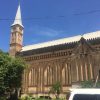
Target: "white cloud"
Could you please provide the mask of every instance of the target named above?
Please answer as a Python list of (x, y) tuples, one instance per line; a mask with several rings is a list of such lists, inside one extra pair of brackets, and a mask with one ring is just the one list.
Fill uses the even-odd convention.
[(62, 34), (63, 33), (65, 32), (57, 30), (56, 30), (46, 27), (34, 26), (35, 27), (30, 27), (29, 30), (31, 34), (33, 33), (37, 35), (41, 35), (39, 36), (43, 35), (41, 36), (51, 37), (55, 37)]

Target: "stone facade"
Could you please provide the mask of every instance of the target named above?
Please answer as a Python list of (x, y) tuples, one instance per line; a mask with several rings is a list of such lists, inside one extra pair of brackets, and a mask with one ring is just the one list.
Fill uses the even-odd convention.
[(20, 5), (19, 4), (18, 8), (15, 18), (15, 19), (12, 25), (11, 26), (11, 32), (10, 43), (10, 47), (9, 54), (14, 57), (15, 57), (16, 53), (21, 51), (23, 44), (23, 30), (24, 28), (22, 24), (21, 15)]
[[(89, 39), (84, 39), (82, 36), (79, 41), (65, 43), (60, 44), (52, 45), (47, 46), (49, 42), (46, 43), (46, 48), (45, 46), (43, 47), (32, 49), (23, 51), (22, 49), (23, 45), (22, 46), (23, 38), (23, 28), (22, 21), (17, 19), (21, 19), (21, 14), (20, 7), (19, 5), (15, 20), (11, 28), (10, 50), (9, 53), (12, 56), (21, 56), (26, 62), (28, 66), (26, 70), (24, 70), (22, 85), (22, 92), (23, 94), (44, 95), (48, 94), (50, 88), (54, 83), (59, 82), (61, 83), (61, 89), (62, 94), (66, 94), (70, 87), (77, 87), (80, 83), (81, 82), (87, 80), (96, 80), (97, 75), (99, 75), (100, 73), (100, 32), (94, 33), (93, 37), (94, 36), (97, 36)], [(89, 34), (88, 37), (91, 37)], [(63, 40), (66, 42), (65, 39)], [(55, 42), (50, 42), (53, 43)]]
[(23, 27), (22, 27), (19, 25), (14, 25), (16, 26), (12, 26), (11, 34), (10, 45), (10, 49), (9, 54), (14, 57), (16, 54), (16, 52), (18, 52), (22, 49), (23, 37)]
[(82, 37), (79, 42), (78, 42), (67, 44), (56, 46), (45, 48), (34, 50), (29, 51), (21, 52), (17, 55), (19, 55), (27, 62), (28, 66), (29, 67), (25, 70), (23, 78), (23, 93), (26, 94), (48, 94), (50, 87), (55, 83), (59, 81), (60, 83), (61, 81), (62, 90), (62, 94), (66, 94), (70, 87), (71, 88), (74, 84), (74, 86), (78, 84), (83, 81), (88, 80), (95, 80), (98, 74), (99, 74), (100, 66), (100, 62), (99, 64), (100, 58), (100, 38), (96, 39), (89, 40), (87, 41)]

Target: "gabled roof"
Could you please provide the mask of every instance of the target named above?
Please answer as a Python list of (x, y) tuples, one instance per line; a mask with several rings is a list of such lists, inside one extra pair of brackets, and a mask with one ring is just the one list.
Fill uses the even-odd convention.
[[(64, 44), (70, 44), (68, 43), (78, 42), (81, 38), (83, 36), (80, 35), (76, 35), (78, 36), (75, 36), (67, 38), (60, 39), (46, 42), (42, 43), (35, 44), (22, 47), (22, 48), (21, 52), (26, 51), (38, 49), (52, 46)], [(89, 40), (97, 38), (100, 38), (100, 31), (95, 31), (97, 32), (88, 33), (83, 35), (84, 39)]]
[(22, 26), (23, 27), (22, 23), (21, 12), (20, 6), (19, 4), (17, 11), (14, 22), (11, 26), (18, 25)]
[(96, 50), (94, 49), (90, 46), (90, 45), (86, 40), (86, 38), (85, 40), (82, 36), (76, 47), (75, 48), (74, 47), (73, 54), (77, 55), (75, 54), (80, 54), (78, 55), (83, 54), (88, 54), (86, 53), (90, 54), (88, 53), (93, 52)]

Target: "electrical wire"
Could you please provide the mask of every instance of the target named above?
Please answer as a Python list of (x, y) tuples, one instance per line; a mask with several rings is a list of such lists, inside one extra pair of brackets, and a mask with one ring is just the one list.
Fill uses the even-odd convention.
[[(23, 18), (23, 20), (47, 20), (61, 18), (65, 18), (69, 17), (64, 15), (60, 15), (58, 16), (51, 16), (39, 17), (35, 17)], [(99, 12), (100, 12), (100, 10), (91, 10), (91, 11), (80, 13), (75, 13), (71, 15), (78, 16), (84, 15), (93, 14)], [(17, 20), (22, 20), (20, 19), (7, 18), (0, 18), (0, 20), (4, 21)]]

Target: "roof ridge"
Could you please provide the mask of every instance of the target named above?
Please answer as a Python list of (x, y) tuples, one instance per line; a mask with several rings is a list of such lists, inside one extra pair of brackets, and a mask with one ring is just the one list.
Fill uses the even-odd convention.
[[(46, 42), (39, 43), (31, 45), (25, 46), (22, 48), (22, 51), (25, 51), (35, 49), (46, 47), (57, 45), (68, 43), (76, 42), (80, 40), (81, 39), (81, 35), (76, 35), (76, 36), (65, 38), (54, 40)], [(99, 37), (100, 39), (100, 31), (96, 31), (96, 32), (87, 33), (82, 36), (87, 40), (97, 38)], [(99, 34), (98, 35), (98, 33), (99, 33)]]

